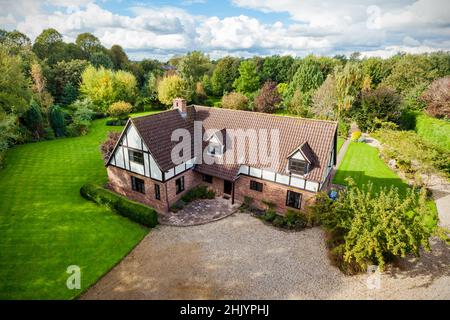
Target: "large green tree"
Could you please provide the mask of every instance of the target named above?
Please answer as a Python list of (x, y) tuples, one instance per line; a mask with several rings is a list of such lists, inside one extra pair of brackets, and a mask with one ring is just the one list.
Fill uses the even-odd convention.
[(211, 69), (212, 65), (208, 56), (198, 51), (193, 51), (184, 56), (179, 63), (178, 70), (182, 76), (185, 80), (190, 79), (195, 83), (199, 81), (203, 76), (206, 73)]
[(107, 108), (114, 102), (121, 100), (127, 102), (134, 103), (136, 96), (136, 79), (131, 73), (121, 70), (116, 72), (102, 68), (96, 69), (95, 67), (89, 66), (82, 72), (82, 81), (80, 87), (80, 91), (84, 97), (89, 98), (93, 103), (98, 111), (106, 112)]
[(337, 104), (336, 89), (336, 82), (333, 75), (331, 73), (327, 78), (322, 84), (315, 92), (312, 98), (311, 112), (317, 117), (323, 119), (327, 119), (336, 120), (337, 111), (336, 108)]
[(158, 98), (160, 102), (167, 106), (172, 106), (174, 98), (183, 98), (190, 101), (192, 95), (185, 81), (181, 77), (177, 75), (172, 75), (174, 76), (169, 76), (165, 77), (159, 81), (157, 88), (158, 92)]
[(63, 56), (64, 44), (62, 36), (58, 31), (52, 28), (42, 30), (42, 33), (36, 37), (33, 47), (33, 50), (38, 57), (38, 58), (43, 60), (46, 59), (48, 63), (52, 65), (58, 61), (62, 60)]
[(289, 73), (293, 63), (294, 63), (294, 58), (290, 56), (271, 56), (265, 58), (263, 63), (261, 80), (265, 82), (269, 80), (274, 81), (278, 83), (287, 83), (289, 79)]
[(113, 69), (114, 66), (112, 61), (111, 60), (110, 56), (103, 52), (99, 51), (91, 54), (89, 60), (93, 66), (97, 67), (95, 68), (103, 67), (107, 69)]
[(246, 94), (250, 94), (258, 90), (260, 85), (260, 78), (258, 74), (257, 67), (257, 63), (252, 59), (250, 60), (245, 60), (240, 63), (239, 70), (239, 77), (234, 81), (233, 86), (237, 91)]
[(318, 88), (322, 84), (324, 80), (324, 76), (321, 70), (320, 64), (318, 62), (311, 59), (304, 59), (298, 68), (293, 78), (286, 91), (285, 96), (285, 101), (288, 105), (290, 101), (293, 98), (294, 94), (297, 90), (301, 92), (303, 96), (307, 96), (311, 97), (314, 90)]
[(109, 50), (109, 54), (116, 70), (123, 69), (124, 69), (129, 62), (128, 56), (127, 55), (121, 46), (117, 45), (113, 45)]
[(400, 93), (405, 94), (410, 90), (423, 83), (429, 84), (438, 77), (439, 73), (433, 66), (429, 58), (425, 55), (417, 55), (407, 54), (397, 60), (390, 74), (383, 82), (385, 84), (394, 88)]
[(239, 71), (240, 59), (228, 56), (223, 58), (218, 61), (216, 66), (211, 77), (211, 88), (214, 95), (220, 96), (227, 92), (231, 92), (233, 89), (233, 83), (239, 76)]
[[(89, 64), (86, 60), (75, 59), (68, 61), (61, 61), (52, 66), (47, 72), (46, 76), (48, 84), (48, 89), (55, 99), (56, 102), (66, 104), (71, 102), (77, 98), (79, 88), (81, 81), (81, 74)], [(67, 93), (75, 99), (70, 98), (66, 101), (62, 101), (68, 97), (64, 94), (65, 89)], [(73, 92), (73, 88), (75, 91), (75, 97), (72, 96)]]
[(40, 108), (37, 102), (33, 98), (31, 101), (29, 110), (24, 114), (23, 119), (25, 125), (29, 130), (31, 134), (35, 140), (39, 140), (42, 138), (44, 129), (44, 119), (41, 112)]
[(97, 37), (90, 33), (82, 33), (77, 36), (75, 43), (78, 46), (82, 49), (86, 56), (86, 57), (90, 58), (94, 53), (103, 52), (105, 49), (102, 45), (100, 41)]
[(344, 111), (346, 111), (350, 109), (362, 88), (364, 76), (361, 68), (359, 64), (355, 62), (349, 62), (342, 68), (339, 67), (335, 69), (334, 77), (336, 81), (337, 110), (337, 114), (338, 118)]
[(0, 112), (3, 111), (9, 114), (22, 115), (29, 107), (29, 101), (31, 97), (30, 82), (23, 72), (21, 59), (17, 56), (10, 56), (5, 48), (0, 47)]
[(387, 87), (381, 86), (373, 90), (363, 90), (356, 100), (350, 110), (350, 113), (352, 117), (357, 123), (360, 129), (366, 131), (371, 131), (375, 129), (378, 121), (387, 122), (392, 122), (397, 123), (401, 115), (401, 97), (394, 89)]

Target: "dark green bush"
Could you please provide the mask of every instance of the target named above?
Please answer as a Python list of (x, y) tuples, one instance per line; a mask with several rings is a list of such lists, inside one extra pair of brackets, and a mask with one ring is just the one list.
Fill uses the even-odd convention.
[(399, 119), (399, 127), (404, 130), (415, 130), (416, 126), (416, 121), (417, 113), (408, 109), (403, 109)]
[(338, 124), (338, 135), (341, 137), (347, 138), (348, 137), (349, 127), (348, 123), (343, 120), (340, 120)]
[(272, 220), (272, 224), (276, 227), (283, 228), (286, 224), (285, 218), (281, 216), (277, 215), (273, 221)]
[(185, 202), (191, 202), (197, 199), (213, 199), (215, 196), (215, 192), (211, 190), (210, 190), (205, 186), (200, 186), (193, 188), (190, 190), (184, 195), (183, 195), (181, 199)]
[(287, 210), (285, 216), (285, 224), (287, 228), (292, 229), (302, 229), (306, 227), (308, 222), (308, 220), (305, 214), (301, 212), (299, 212), (292, 210)]
[(181, 199), (179, 200), (173, 204), (170, 208), (171, 211), (176, 213), (177, 212), (182, 209), (183, 209), (186, 204), (186, 202)]
[(172, 212), (176, 212), (184, 208), (184, 206), (188, 203), (193, 201), (197, 199), (213, 199), (215, 196), (215, 192), (202, 185), (203, 186), (198, 186), (193, 188), (187, 192), (186, 193), (186, 194), (182, 196), (180, 200), (173, 204), (170, 209)]
[(128, 199), (110, 191), (100, 186), (93, 184), (87, 184), (81, 187), (80, 192), (81, 196), (87, 199), (108, 207), (117, 213), (134, 221), (148, 227), (155, 227), (158, 223), (157, 213), (154, 209), (139, 203), (131, 201)]
[(276, 212), (273, 210), (267, 210), (261, 217), (261, 219), (268, 222), (272, 222), (277, 216)]

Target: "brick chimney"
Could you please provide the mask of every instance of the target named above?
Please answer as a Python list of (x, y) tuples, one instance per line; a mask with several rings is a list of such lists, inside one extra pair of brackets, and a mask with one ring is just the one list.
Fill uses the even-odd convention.
[(185, 99), (181, 98), (175, 98), (173, 101), (173, 109), (178, 109), (179, 111), (182, 115), (186, 115), (187, 109), (187, 102)]

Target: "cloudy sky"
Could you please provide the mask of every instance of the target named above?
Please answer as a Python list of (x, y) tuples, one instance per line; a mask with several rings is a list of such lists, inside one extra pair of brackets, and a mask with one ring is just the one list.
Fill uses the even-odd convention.
[(164, 60), (173, 55), (195, 50), (206, 51), (213, 59), (228, 54), (245, 57), (256, 55), (287, 54), (302, 56), (312, 53), (323, 55), (346, 54), (357, 51), (367, 56), (389, 56), (400, 51), (417, 53), (439, 50), (450, 50), (450, 0), (342, 0), (338, 1), (302, 0), (188, 0), (144, 1), (122, 0), (0, 0), (0, 28), (9, 30), (16, 29), (26, 34), (33, 40), (45, 28), (53, 27), (63, 34), (66, 41), (73, 41), (78, 33), (90, 32), (96, 35), (107, 48), (116, 43), (121, 45), (133, 59), (137, 60), (148, 57)]

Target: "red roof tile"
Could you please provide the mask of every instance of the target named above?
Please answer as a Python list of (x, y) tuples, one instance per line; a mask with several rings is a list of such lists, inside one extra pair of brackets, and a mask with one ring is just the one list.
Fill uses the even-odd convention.
[[(308, 180), (322, 181), (323, 174), (329, 160), (337, 128), (337, 123), (333, 121), (328, 121), (272, 115), (262, 113), (198, 106), (189, 106), (187, 116), (183, 118), (177, 110), (171, 110), (157, 114), (131, 119), (152, 154), (164, 172), (175, 166), (171, 160), (171, 150), (179, 142), (171, 142), (172, 131), (180, 127), (186, 129), (193, 134), (194, 121), (202, 121), (203, 130), (214, 129), (220, 131), (224, 129), (258, 129), (277, 129), (279, 133), (279, 161), (276, 171), (282, 173), (287, 173), (288, 156), (300, 146), (305, 156), (313, 162), (312, 170), (306, 176)], [(201, 172), (217, 176), (232, 181), (237, 175), (239, 168), (239, 164), (198, 164), (195, 169)], [(267, 168), (267, 164), (255, 163), (252, 167)], [(243, 164), (249, 161), (248, 149)], [(269, 138), (267, 150), (270, 150), (270, 140)]]

